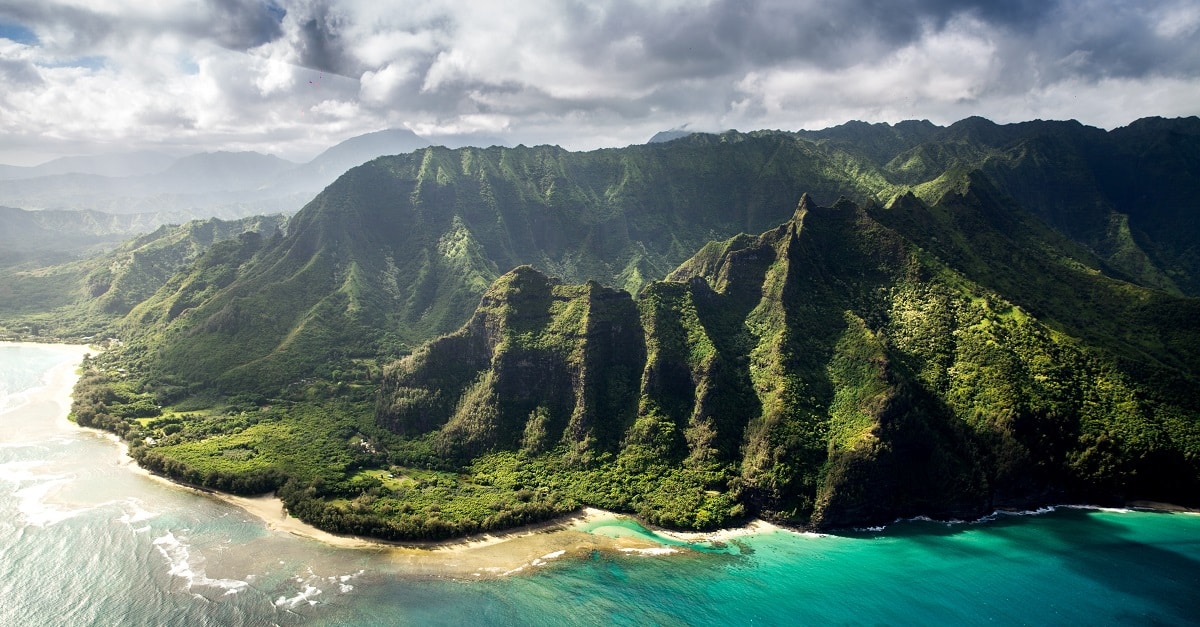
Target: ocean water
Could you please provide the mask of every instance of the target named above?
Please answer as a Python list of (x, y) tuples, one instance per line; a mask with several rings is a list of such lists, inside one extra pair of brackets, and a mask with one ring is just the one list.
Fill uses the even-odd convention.
[(479, 577), (448, 564), (444, 572), (382, 550), (339, 548), (272, 530), (244, 511), (209, 496), (151, 479), (129, 467), (115, 440), (65, 421), (66, 408), (38, 392), (80, 357), (71, 349), (0, 344), (0, 625), (526, 625), (601, 624), (629, 625), (964, 624), (1192, 624), (1200, 622), (1200, 515), (1060, 508), (1033, 515), (1001, 515), (980, 523), (899, 522), (884, 529), (825, 536), (773, 530), (714, 544), (689, 544), (660, 537), (623, 517), (592, 522), (556, 537), (634, 538), (661, 545), (657, 550), (577, 549), (550, 552), (507, 577)]

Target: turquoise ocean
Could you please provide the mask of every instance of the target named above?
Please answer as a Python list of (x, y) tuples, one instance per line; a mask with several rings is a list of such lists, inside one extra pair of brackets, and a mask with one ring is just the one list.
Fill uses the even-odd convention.
[(504, 577), (466, 577), (413, 568), (376, 550), (341, 548), (271, 530), (248, 513), (209, 496), (149, 478), (131, 468), (115, 440), (66, 421), (66, 407), (38, 393), (79, 361), (79, 350), (59, 347), (0, 344), (0, 625), (587, 625), (1008, 624), (1200, 624), (1200, 515), (1059, 507), (1022, 515), (1002, 514), (977, 522), (902, 521), (881, 529), (822, 535), (777, 530), (742, 536), (717, 544), (686, 544), (656, 535), (624, 517), (586, 523), (577, 530), (599, 535), (640, 537), (676, 549), (672, 552), (566, 551)]

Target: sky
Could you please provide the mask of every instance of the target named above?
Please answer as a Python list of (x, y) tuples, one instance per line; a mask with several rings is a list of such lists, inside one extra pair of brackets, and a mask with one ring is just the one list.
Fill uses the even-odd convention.
[(154, 149), (175, 154), (220, 150), (255, 150), (302, 162), (345, 138), (385, 128), (407, 128), (423, 136), (466, 135), (513, 145), (555, 144), (577, 150), (641, 143), (660, 130), (820, 129), (853, 120), (890, 123), (922, 118), (944, 125), (975, 114), (1000, 122), (1066, 118), (1109, 129), (1149, 116), (1179, 117), (1200, 114), (1200, 3), (1195, 0), (556, 0), (422, 0), (0, 0), (0, 163), (29, 166), (58, 156)]

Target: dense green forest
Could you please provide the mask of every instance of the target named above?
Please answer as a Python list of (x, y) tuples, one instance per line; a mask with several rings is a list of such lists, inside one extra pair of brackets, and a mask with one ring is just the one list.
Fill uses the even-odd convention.
[(82, 319), (119, 341), (91, 360), (77, 396), (76, 419), (125, 434), (141, 464), (183, 480), (243, 493), (278, 490), (294, 513), (325, 528), (395, 538), (444, 537), (550, 517), (585, 504), (633, 512), (662, 525), (705, 529), (757, 515), (819, 528), (887, 521), (901, 515), (970, 516), (994, 507), (1062, 500), (1116, 501), (1130, 496), (1194, 501), (1200, 475), (1198, 292), (1194, 217), (1200, 184), (1200, 119), (1149, 119), (1109, 132), (1066, 121), (997, 125), (975, 117), (944, 128), (918, 121), (886, 126), (852, 123), (824, 131), (698, 134), (663, 143), (575, 154), (553, 147), (428, 150), (373, 160), (339, 178), (280, 230), (257, 228), (207, 243), (129, 291), (98, 268), (62, 281), (79, 295), (44, 311), (3, 312), (2, 325), (41, 320), (50, 330), (83, 331)]
[[(1194, 396), (1180, 393), (1179, 384), (1195, 390), (1196, 359), (1176, 370), (1161, 369), (1067, 332), (1048, 307), (1047, 322), (949, 267), (874, 217), (989, 209), (977, 183), (931, 208), (911, 197), (869, 212), (847, 201), (823, 208), (806, 198), (791, 221), (756, 238), (742, 236), (707, 247), (663, 281), (647, 285), (637, 301), (597, 285), (557, 286), (531, 267), (519, 268), (495, 282), (469, 324), (385, 369), (378, 414), (381, 424), (407, 437), (428, 434), (442, 458), (470, 460), (501, 451), (591, 472), (613, 485), (581, 499), (676, 526), (703, 527), (735, 520), (749, 510), (794, 523), (824, 527), (889, 522), (899, 515), (979, 516), (1000, 504), (1023, 505), (1048, 495), (1109, 501), (1132, 493), (1187, 500), (1200, 485), (1200, 441)], [(1074, 269), (1059, 277), (1077, 291), (1065, 312), (1087, 299), (1111, 298), (1110, 289), (1123, 286), (1151, 299), (1155, 293)], [(1176, 298), (1187, 318), (1200, 314), (1200, 302)], [(1130, 336), (1154, 328), (1126, 315)], [(1063, 259), (1048, 252), (1029, 254), (1044, 264)], [(1194, 344), (1195, 325), (1176, 332)], [(975, 237), (999, 237), (1001, 233), (976, 231)]]

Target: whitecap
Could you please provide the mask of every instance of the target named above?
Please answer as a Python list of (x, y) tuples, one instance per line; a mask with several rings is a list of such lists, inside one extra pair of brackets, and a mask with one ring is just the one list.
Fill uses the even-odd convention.
[[(1057, 510), (1059, 506), (1055, 506), (1044, 506), (1029, 510), (998, 510), (992, 513), (993, 516), (1005, 515), (1012, 516), (1036, 516), (1051, 513)], [(1065, 506), (1068, 507), (1075, 507), (1073, 506)]]
[(677, 549), (669, 547), (652, 547), (650, 548), (621, 548), (620, 551), (627, 553), (656, 556), (657, 555), (667, 555), (680, 552)]
[(1085, 510), (1106, 512), (1109, 513), (1119, 513), (1124, 514), (1131, 513), (1135, 510), (1127, 508), (1119, 508), (1088, 505), (1076, 505), (1064, 505), (1060, 507), (1070, 509)]
[(327, 578), (330, 583), (335, 583), (338, 587), (338, 591), (343, 594), (347, 593), (353, 590), (354, 586), (348, 583), (350, 581), (364, 573), (366, 571), (361, 569), (355, 573), (331, 577)]
[(281, 596), (273, 603), (277, 607), (286, 607), (291, 610), (296, 607), (301, 603), (307, 602), (310, 606), (318, 603), (313, 599), (318, 595), (322, 594), (322, 590), (310, 584), (306, 584), (303, 590), (293, 597), (287, 597)]
[(566, 551), (564, 550), (559, 550), (547, 554), (539, 558), (533, 560), (530, 565), (535, 566), (543, 566), (549, 561), (565, 555)]
[(67, 509), (47, 503), (47, 495), (73, 479), (71, 475), (47, 474), (38, 474), (32, 470), (45, 464), (33, 460), (32, 462), (16, 462), (0, 465), (0, 481), (11, 483), (18, 487), (13, 493), (17, 500), (17, 508), (23, 519), (30, 525), (41, 527), (52, 526), (92, 510), (92, 507), (73, 509)]
[(142, 507), (142, 501), (135, 497), (131, 497), (120, 503), (125, 512), (118, 520), (123, 523), (132, 526), (133, 524), (142, 522), (156, 518), (159, 514), (155, 512), (148, 511)]
[(193, 557), (189, 546), (183, 538), (175, 536), (169, 529), (165, 534), (154, 539), (152, 543), (168, 562), (168, 574), (183, 579), (186, 583), (185, 589), (191, 591), (193, 587), (199, 586), (216, 588), (225, 590), (225, 595), (236, 594), (248, 586), (248, 582), (234, 579), (217, 579), (209, 578), (202, 567), (203, 560), (202, 556)]

